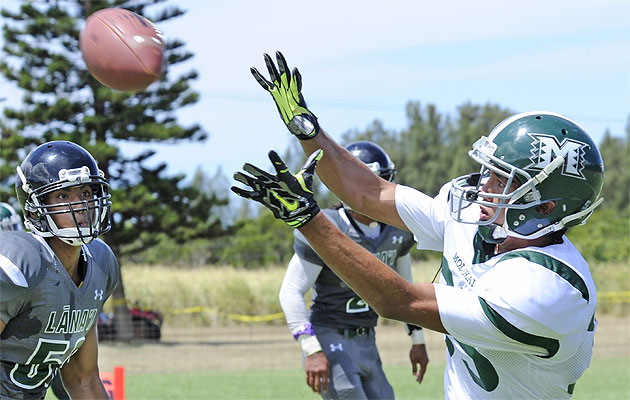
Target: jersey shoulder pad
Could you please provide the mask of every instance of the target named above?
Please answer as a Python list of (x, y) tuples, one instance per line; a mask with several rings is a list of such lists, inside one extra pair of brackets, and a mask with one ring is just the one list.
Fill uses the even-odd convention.
[(85, 246), (90, 257), (92, 257), (96, 265), (102, 270), (104, 274), (108, 276), (107, 292), (107, 296), (109, 296), (116, 286), (119, 278), (119, 265), (113, 250), (101, 239), (97, 238)]
[(591, 281), (577, 273), (572, 266), (543, 252), (527, 249), (522, 249), (506, 253), (495, 265), (476, 282), (475, 287), (477, 293), (483, 301), (484, 311), (489, 315), (500, 315), (514, 326), (519, 326), (522, 330), (541, 336), (564, 335), (584, 329), (589, 323), (595, 310), (595, 288)]
[[(516, 250), (506, 253), (500, 260), (498, 264), (516, 260), (520, 260), (534, 266), (541, 267), (549, 272), (549, 277), (554, 281), (556, 280), (568, 283), (572, 290), (579, 292), (582, 298), (589, 303), (591, 296), (586, 280), (573, 268), (568, 264), (557, 258), (549, 254), (538, 251), (523, 249), (521, 250)], [(546, 284), (550, 284), (549, 279)]]
[(37, 287), (46, 275), (47, 265), (52, 265), (53, 261), (50, 250), (41, 243), (30, 233), (20, 231), (18, 232), (0, 232), (0, 318), (6, 323), (19, 313), (30, 291)]
[(33, 234), (26, 232), (19, 231), (17, 232), (0, 232), (0, 266), (3, 272), (0, 276), (4, 289), (5, 285), (12, 285), (27, 288), (36, 286), (44, 276), (47, 263), (54, 264), (52, 252), (36, 239)]

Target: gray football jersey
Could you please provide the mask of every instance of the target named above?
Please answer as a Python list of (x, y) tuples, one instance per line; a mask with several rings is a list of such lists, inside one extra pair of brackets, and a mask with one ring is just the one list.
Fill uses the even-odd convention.
[(95, 323), (104, 303), (113, 291), (118, 281), (119, 273), (118, 263), (110, 247), (99, 239), (82, 246), (82, 255), (87, 262), (84, 280), (80, 287), (76, 286), (59, 260), (43, 238), (27, 232), (0, 232), (0, 318), (7, 324), (0, 336), (0, 398), (25, 399), (39, 399), (44, 397), (48, 385), (57, 371), (84, 342), (86, 334)]
[[(378, 314), (364, 301), (323, 262), (301, 233), (296, 230), (294, 234), (294, 251), (303, 259), (323, 267), (314, 285), (310, 319), (311, 323), (334, 328), (347, 328), (360, 326), (367, 327), (372, 327), (377, 325)], [(381, 234), (375, 238), (370, 238), (364, 235), (353, 220), (342, 210), (326, 209), (322, 211), (330, 221), (340, 229), (344, 234), (369, 251), (394, 270), (397, 259), (407, 254), (415, 243), (412, 234), (392, 226), (381, 224)], [(344, 218), (341, 213), (345, 214), (348, 219)]]

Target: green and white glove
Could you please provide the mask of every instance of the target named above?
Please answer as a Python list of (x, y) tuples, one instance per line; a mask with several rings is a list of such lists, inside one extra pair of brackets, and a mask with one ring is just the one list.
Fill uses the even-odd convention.
[(267, 81), (258, 71), (256, 68), (252, 67), (250, 71), (261, 86), (271, 94), (282, 118), (291, 133), (301, 140), (306, 140), (314, 138), (317, 134), (319, 130), (319, 125), (315, 116), (308, 108), (301, 92), (301, 76), (297, 68), (293, 69), (292, 75), (281, 52), (277, 51), (276, 55), (279, 71), (276, 68), (271, 58), (268, 54), (263, 54), (272, 82)]
[(312, 188), (315, 169), (318, 162), (323, 157), (323, 151), (319, 149), (312, 153), (300, 171), (294, 175), (290, 173), (286, 165), (274, 150), (269, 152), (269, 157), (278, 175), (273, 175), (247, 162), (242, 168), (252, 176), (239, 172), (234, 173), (234, 179), (250, 187), (251, 191), (232, 186), (231, 190), (239, 196), (259, 202), (271, 210), (276, 218), (283, 220), (286, 224), (293, 228), (298, 228), (310, 221), (320, 210), (315, 200)]

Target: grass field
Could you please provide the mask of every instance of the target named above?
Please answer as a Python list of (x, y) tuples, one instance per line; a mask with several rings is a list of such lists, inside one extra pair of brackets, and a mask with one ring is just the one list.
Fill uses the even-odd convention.
[[(138, 342), (130, 344), (102, 343), (99, 347), (101, 371), (111, 371), (116, 364), (125, 366), (126, 399), (319, 399), (305, 384), (299, 349), (284, 326), (243, 326), (238, 327), (190, 328), (167, 328), (160, 343)], [(573, 399), (630, 399), (630, 320), (625, 317), (601, 317), (599, 323), (591, 366), (577, 383)], [(377, 342), (386, 373), (399, 399), (433, 399), (444, 398), (442, 388), (445, 354), (442, 336), (434, 332), (426, 331), (427, 347), (431, 360), (422, 385), (415, 383), (407, 357), (410, 343), (401, 326), (390, 322), (377, 328)], [(55, 399), (51, 393), (47, 398)]]
[[(101, 371), (111, 371), (117, 364), (125, 367), (126, 399), (319, 399), (305, 384), (300, 352), (281, 317), (265, 323), (244, 323), (225, 317), (232, 313), (250, 315), (272, 314), (280, 311), (277, 295), (285, 267), (250, 270), (211, 267), (186, 270), (163, 267), (125, 266), (123, 272), (128, 300), (163, 311), (166, 317), (161, 342), (101, 343), (99, 347), (99, 362)], [(624, 302), (616, 303), (598, 302), (598, 326), (592, 364), (576, 385), (573, 399), (630, 399), (630, 305)], [(377, 342), (385, 370), (398, 399), (443, 399), (444, 343), (441, 334), (426, 331), (427, 345), (431, 361), (422, 386), (415, 383), (408, 360), (409, 340), (398, 322), (381, 320), (377, 329)], [(627, 266), (602, 264), (592, 268), (599, 291), (630, 291)], [(430, 281), (435, 273), (435, 263), (414, 264), (415, 281)], [(203, 311), (195, 313), (180, 313), (176, 311), (202, 305)]]
[[(232, 371), (197, 371), (182, 373), (153, 373), (127, 374), (125, 378), (126, 384), (126, 399), (307, 399), (319, 399), (304, 383), (304, 372), (296, 367), (291, 369)], [(578, 382), (573, 398), (577, 400), (582, 399), (630, 399), (630, 358), (616, 358), (594, 359), (590, 368)], [(433, 363), (428, 370), (423, 383), (419, 385), (414, 381), (408, 366), (385, 366), (385, 371), (398, 399), (444, 399), (444, 393), (442, 385), (444, 364)], [(47, 398), (56, 398), (51, 393)]]
[[(126, 378), (127, 389), (126, 399), (319, 399), (304, 383), (304, 372), (299, 369), (283, 369), (281, 370), (249, 370), (245, 372), (230, 372), (214, 371), (192, 372), (184, 374), (133, 374)], [(629, 359), (614, 358), (612, 359), (597, 359), (577, 384), (573, 399), (630, 399), (630, 389), (628, 381)], [(437, 364), (430, 367), (421, 386), (414, 381), (409, 368), (402, 366), (386, 366), (385, 371), (395, 391), (396, 399), (444, 399), (442, 383), (443, 364)], [(624, 386), (624, 372), (626, 373)]]

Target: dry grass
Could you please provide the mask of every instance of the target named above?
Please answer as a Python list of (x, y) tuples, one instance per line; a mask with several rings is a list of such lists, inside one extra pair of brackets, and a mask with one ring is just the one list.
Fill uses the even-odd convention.
[[(278, 293), (285, 271), (285, 266), (276, 266), (257, 269), (237, 269), (225, 266), (209, 266), (191, 269), (175, 268), (164, 266), (125, 265), (122, 271), (127, 299), (131, 304), (138, 303), (141, 307), (159, 310), (164, 314), (166, 325), (177, 326), (227, 326), (241, 324), (228, 314), (250, 315), (268, 315), (282, 312), (278, 299)], [(593, 275), (600, 294), (606, 292), (630, 291), (630, 278), (627, 265), (617, 264), (597, 264), (592, 266)], [(627, 302), (614, 302), (604, 296), (599, 296), (598, 309), (599, 314), (628, 315), (630, 306)], [(432, 280), (439, 266), (437, 261), (413, 264), (413, 274), (415, 282), (426, 282)], [(284, 318), (271, 319), (270, 324), (284, 324)], [(310, 299), (310, 292), (305, 298)]]

